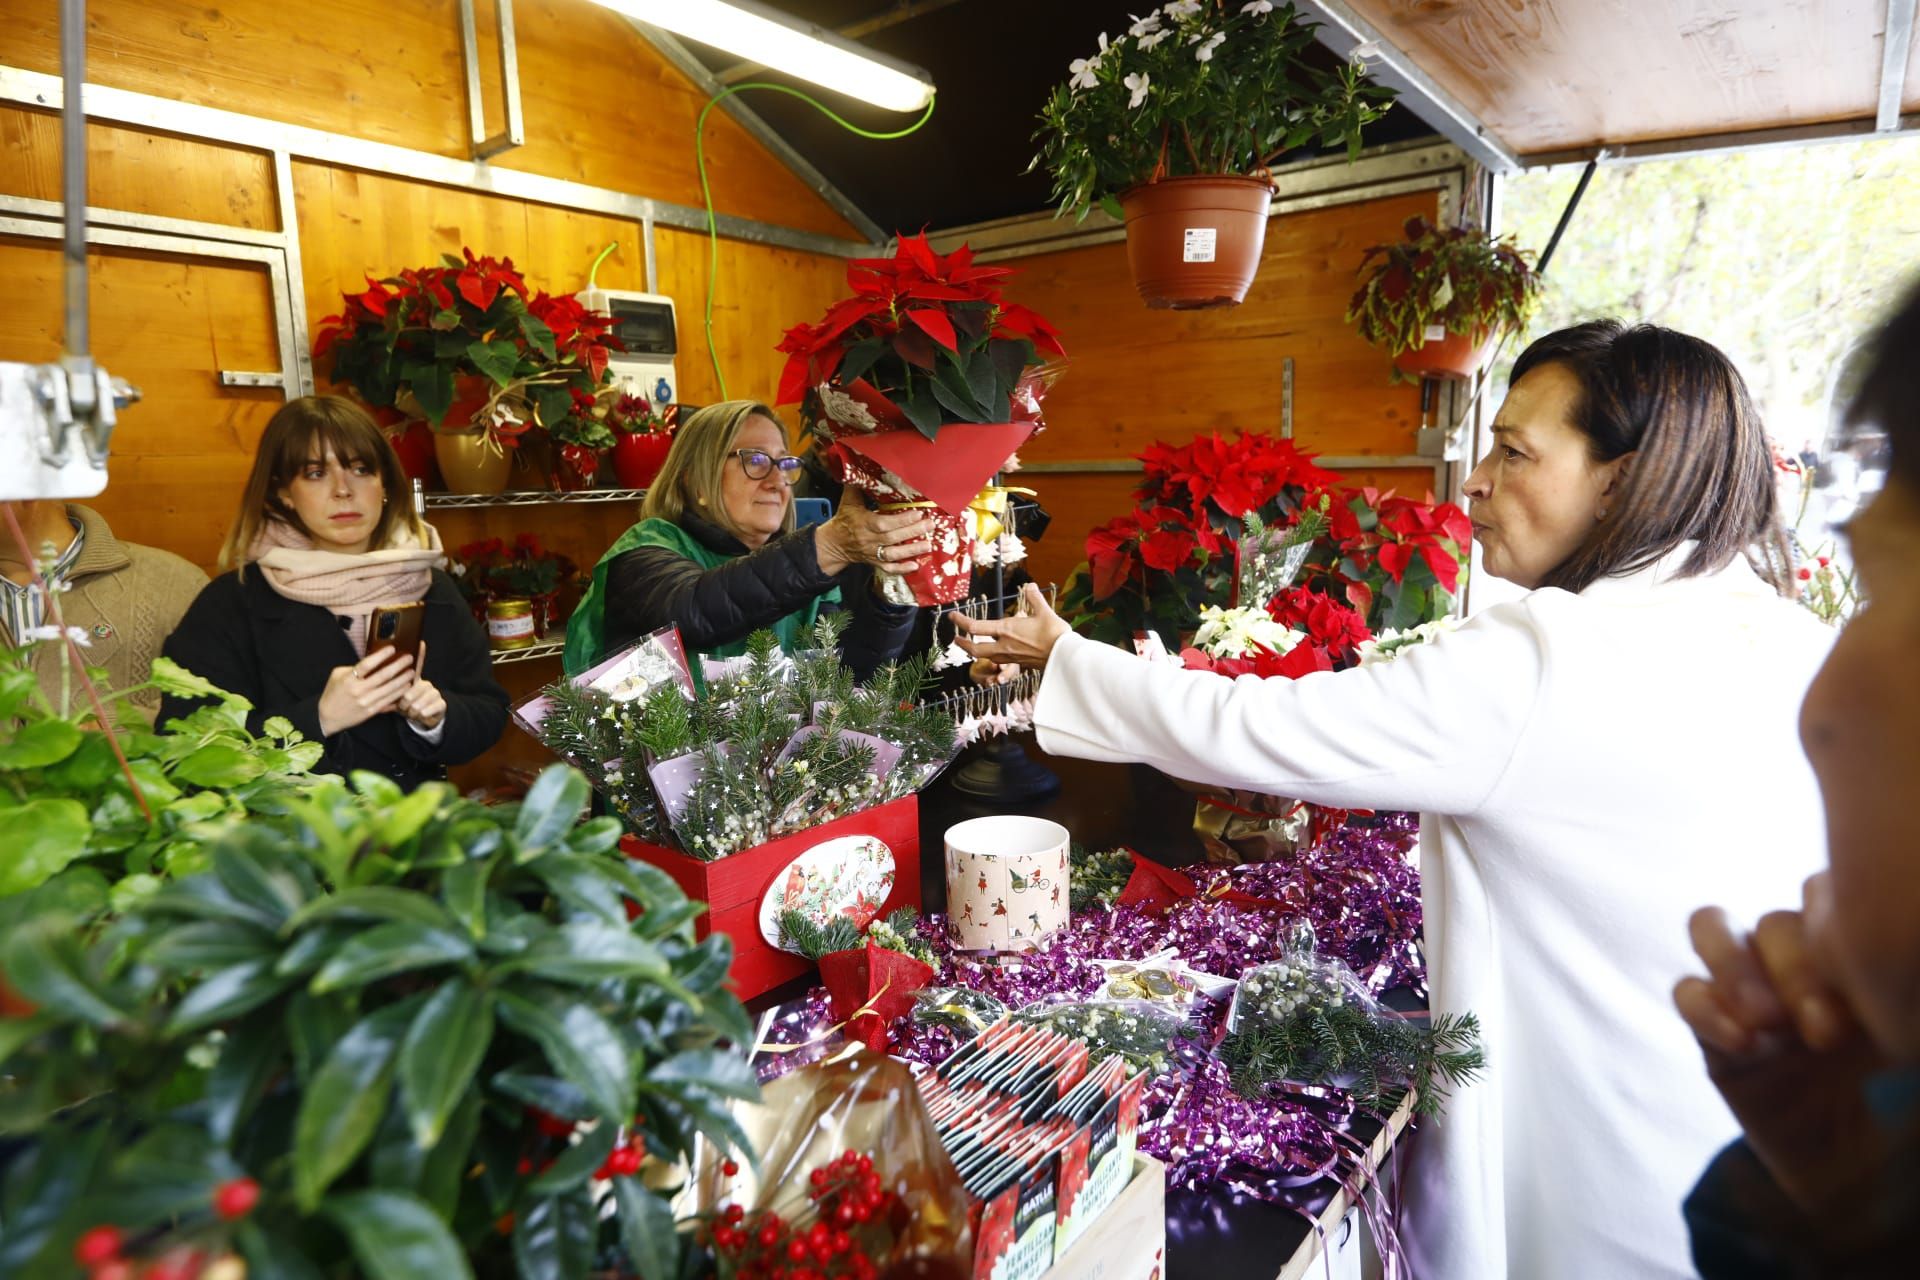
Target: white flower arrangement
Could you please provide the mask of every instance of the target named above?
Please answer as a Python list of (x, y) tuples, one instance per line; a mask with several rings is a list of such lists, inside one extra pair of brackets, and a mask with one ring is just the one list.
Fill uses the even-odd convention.
[(1442, 635), (1458, 629), (1460, 620), (1450, 615), (1406, 630), (1389, 629), (1360, 644), (1357, 649), (1360, 667), (1366, 667), (1393, 661), (1409, 648), (1432, 641)]
[(1246, 655), (1259, 645), (1278, 655), (1284, 655), (1304, 638), (1304, 633), (1289, 628), (1277, 622), (1262, 608), (1245, 607), (1228, 609), (1207, 605), (1200, 610), (1201, 624), (1194, 636), (1194, 646), (1214, 658), (1236, 658)]

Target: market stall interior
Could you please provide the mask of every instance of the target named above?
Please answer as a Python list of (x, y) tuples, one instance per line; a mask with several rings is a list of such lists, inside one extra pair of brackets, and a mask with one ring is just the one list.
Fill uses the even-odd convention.
[[(1804, 144), (1920, 130), (1915, 3), (1641, 5), (1630, 24), (1589, 4), (1176, 1), (1139, 16), (1108, 0), (438, 0), (424, 4), (0, 0), (0, 267), (16, 285), (0, 326), (1, 812), (17, 843), (0, 868), (0, 1275), (769, 1276), (1399, 1275), (1433, 1254), (1399, 1204), (1423, 1130), (1489, 1070), (1481, 1026), (1515, 1011), (1429, 990), (1417, 816), (1042, 754), (1031, 742), (1046, 674), (968, 653), (962, 624), (1058, 610), (1080, 635), (1210, 679), (1322, 680), (1440, 654), (1485, 589), (1468, 473), (1495, 443), (1491, 366), (1537, 308), (1587, 179), (1543, 244), (1498, 234), (1500, 179), (1526, 169)], [(342, 621), (326, 691), (276, 715), (155, 654), (183, 612), (128, 587), (160, 551), (185, 581), (234, 569)], [(419, 603), (383, 597), (392, 564), (445, 552), (447, 618), (513, 704), (513, 728), (471, 762), (439, 764), (446, 702), (420, 672)], [(573, 661), (566, 625), (607, 551), (634, 545), (730, 609), (699, 650), (672, 626)], [(378, 427), (376, 458), (314, 433), (309, 465), (243, 496), (262, 431), (282, 405), (312, 395)], [(388, 742), (407, 786), (367, 769), (330, 779), (295, 722)], [(1804, 558), (1805, 600), (1836, 625), (1856, 602), (1840, 567)], [(861, 682), (840, 661), (844, 636), (879, 615), (894, 646)], [(243, 502), (273, 535), (221, 559)], [(695, 411), (727, 403), (730, 436), (696, 441)], [(381, 545), (407, 503), (436, 537)]]

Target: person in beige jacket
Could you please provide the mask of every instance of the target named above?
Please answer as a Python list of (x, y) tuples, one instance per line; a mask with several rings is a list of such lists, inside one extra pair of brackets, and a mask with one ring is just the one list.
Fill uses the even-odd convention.
[[(103, 518), (88, 507), (51, 501), (35, 501), (13, 505), (33, 559), (44, 559), (50, 546), (53, 556), (44, 565), (59, 593), (59, 611), (65, 624), (72, 629), (86, 665), (107, 669), (113, 689), (142, 683), (161, 647), (209, 578), (203, 571), (174, 553), (117, 539)], [(10, 532), (0, 527), (0, 639), (10, 648), (35, 637), (50, 639), (54, 616), (32, 584), (35, 570)], [(34, 645), (27, 659), (47, 696), (57, 704), (61, 694), (64, 645), (48, 642)], [(132, 696), (133, 705), (151, 722), (159, 707), (159, 693), (150, 690)]]

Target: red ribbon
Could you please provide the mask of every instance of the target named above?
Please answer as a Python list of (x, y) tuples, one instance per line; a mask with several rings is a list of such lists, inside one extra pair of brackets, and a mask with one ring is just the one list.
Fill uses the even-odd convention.
[(1203, 894), (1195, 882), (1180, 872), (1145, 858), (1136, 851), (1127, 849), (1134, 861), (1134, 868), (1117, 901), (1117, 905), (1137, 907), (1148, 914), (1162, 914), (1180, 901), (1202, 896), (1242, 908), (1296, 912), (1297, 905), (1278, 899), (1252, 896), (1228, 887), (1224, 878), (1212, 889)]

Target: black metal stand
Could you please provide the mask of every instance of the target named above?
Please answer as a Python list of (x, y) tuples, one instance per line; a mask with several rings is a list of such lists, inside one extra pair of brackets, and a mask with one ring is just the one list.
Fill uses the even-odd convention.
[[(1000, 735), (978, 742), (967, 750), (971, 758), (950, 776), (950, 785), (958, 792), (976, 800), (1007, 807), (1017, 807), (1049, 798), (1061, 791), (1061, 781), (1055, 773), (1031, 759), (1012, 735)], [(1005, 569), (996, 544), (993, 617), (1004, 617), (1006, 596)], [(1009, 496), (1006, 513), (1006, 533), (1017, 537), (1015, 506)], [(993, 483), (997, 488), (1001, 478), (996, 474)]]

